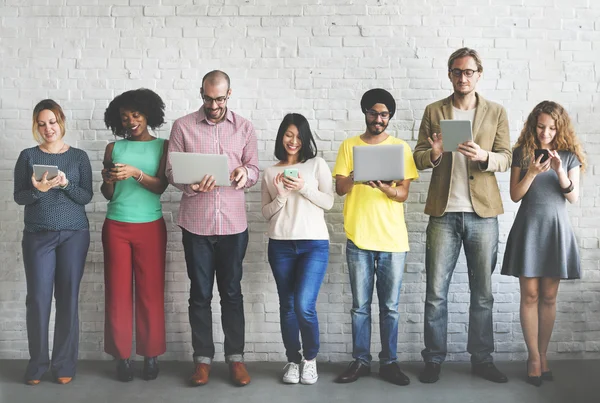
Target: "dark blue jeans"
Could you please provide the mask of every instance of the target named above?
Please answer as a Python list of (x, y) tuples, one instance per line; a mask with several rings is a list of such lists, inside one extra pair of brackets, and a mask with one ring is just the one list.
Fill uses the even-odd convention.
[(447, 299), (449, 286), (462, 245), (464, 249), (467, 262), (470, 296), (469, 322), (467, 350), (471, 355), (471, 362), (475, 364), (493, 361), (491, 354), (494, 350), (492, 314), (493, 302), (491, 279), (497, 260), (499, 230), (497, 218), (482, 218), (473, 213), (450, 212), (441, 217), (430, 217), (427, 229), (426, 252), (426, 271), (427, 283), (426, 290), (424, 335), (425, 345), (422, 355), (426, 362), (443, 363), (447, 353), (447, 324), (448, 320)]
[(300, 340), (301, 334), (304, 359), (310, 360), (317, 356), (319, 349), (319, 327), (316, 309), (316, 300), (327, 269), (329, 254), (329, 240), (278, 240), (270, 239), (268, 247), (268, 258), (277, 286), (280, 304), (280, 321), (282, 336), (288, 362), (300, 363), (302, 359)]
[(380, 364), (385, 365), (397, 361), (398, 322), (399, 318), (398, 308), (405, 263), (407, 252), (384, 252), (360, 249), (349, 239), (346, 248), (346, 252), (352, 292), (352, 307), (351, 311), (353, 343), (353, 358), (369, 366), (372, 359), (370, 352), (371, 336), (371, 308), (374, 285), (376, 283), (379, 305), (381, 351), (379, 354)]
[(192, 333), (192, 342), (194, 359), (196, 363), (210, 363), (214, 356), (215, 350), (213, 339), (211, 302), (213, 295), (213, 287), (215, 276), (220, 297), (221, 313), (221, 319), (224, 336), (224, 351), (227, 362), (242, 361), (245, 341), (245, 323), (241, 285), (242, 273), (242, 263), (246, 252), (248, 241), (248, 230), (238, 234), (227, 235), (205, 236), (194, 234), (183, 229), (183, 244), (188, 274), (191, 282), (189, 305), (189, 317)]
[(50, 366), (48, 333), (53, 291), (56, 303), (55, 326), (51, 366), (54, 377), (74, 377), (76, 370), (79, 336), (78, 301), (80, 283), (83, 275), (85, 263), (90, 241), (89, 230), (63, 231), (23, 232), (22, 246), (27, 286), (26, 307), (26, 318), (30, 358), (25, 375), (25, 380), (39, 380)]

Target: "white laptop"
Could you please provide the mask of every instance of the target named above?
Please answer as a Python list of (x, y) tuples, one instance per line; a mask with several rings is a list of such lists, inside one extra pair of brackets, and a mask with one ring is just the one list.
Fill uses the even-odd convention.
[(173, 181), (178, 184), (191, 184), (198, 183), (203, 179), (205, 175), (211, 175), (215, 178), (216, 186), (231, 186), (227, 156), (223, 154), (207, 154), (179, 152), (169, 152), (168, 157), (171, 164), (173, 176)]
[(472, 122), (469, 120), (440, 120), (440, 124), (443, 142), (443, 147), (445, 152), (456, 152), (459, 144), (472, 140)]
[(395, 181), (404, 179), (404, 147), (401, 143), (391, 145), (353, 146), (354, 182), (381, 181)]

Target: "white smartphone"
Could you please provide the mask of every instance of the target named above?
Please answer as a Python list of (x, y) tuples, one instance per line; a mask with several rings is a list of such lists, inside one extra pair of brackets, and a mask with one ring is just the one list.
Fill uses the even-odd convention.
[(34, 164), (33, 167), (35, 178), (37, 181), (41, 181), (43, 176), (45, 172), (48, 172), (47, 179), (49, 180), (54, 178), (58, 176), (58, 167), (56, 166), (44, 165), (40, 165)]

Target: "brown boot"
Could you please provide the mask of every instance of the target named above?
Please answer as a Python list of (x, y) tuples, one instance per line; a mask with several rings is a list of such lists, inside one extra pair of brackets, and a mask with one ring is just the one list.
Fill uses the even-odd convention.
[(247, 371), (246, 366), (243, 362), (230, 362), (229, 367), (230, 377), (233, 383), (238, 386), (244, 386), (250, 383), (251, 379)]
[(204, 385), (208, 383), (210, 370), (210, 364), (199, 363), (195, 365), (195, 370), (193, 374), (190, 379), (191, 384), (194, 386), (200, 386)]

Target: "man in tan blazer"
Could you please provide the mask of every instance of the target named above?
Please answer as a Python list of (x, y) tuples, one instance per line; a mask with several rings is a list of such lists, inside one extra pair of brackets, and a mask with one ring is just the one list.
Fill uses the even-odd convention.
[[(454, 91), (452, 95), (427, 106), (421, 122), (418, 142), (414, 150), (415, 163), (419, 170), (433, 168), (425, 210), (430, 217), (427, 229), (426, 252), (426, 267), (427, 281), (424, 334), (425, 348), (422, 353), (426, 366), (418, 378), (426, 384), (438, 381), (441, 367), (447, 352), (447, 293), (462, 244), (467, 260), (470, 296), (469, 325), (467, 351), (471, 354), (472, 372), (490, 381), (501, 383), (507, 382), (507, 377), (495, 367), (491, 353), (494, 349), (492, 315), (493, 299), (491, 285), (491, 276), (496, 264), (498, 245), (498, 225), (497, 216), (504, 212), (495, 173), (509, 170), (512, 157), (506, 111), (502, 106), (486, 100), (474, 90), (483, 70), (479, 55), (473, 49), (463, 48), (452, 53), (448, 62), (448, 76), (452, 83)], [(444, 150), (440, 123), (441, 119), (471, 120), (472, 124), (473, 140), (459, 145), (458, 150)]]

